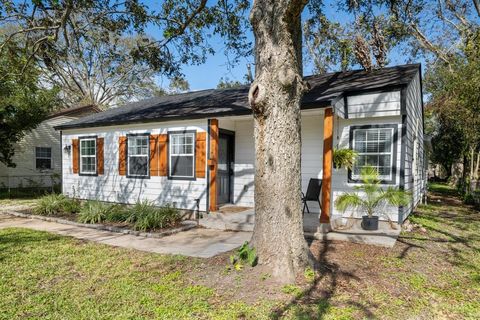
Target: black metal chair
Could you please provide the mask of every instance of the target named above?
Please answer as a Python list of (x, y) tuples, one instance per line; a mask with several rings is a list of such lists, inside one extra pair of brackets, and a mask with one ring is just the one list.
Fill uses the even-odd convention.
[(310, 213), (307, 203), (309, 201), (314, 201), (318, 202), (321, 210), (321, 204), (319, 198), (322, 186), (322, 180), (320, 179), (311, 178), (309, 181), (308, 187), (305, 195), (302, 191), (302, 200), (304, 205), (303, 207), (303, 211), (302, 213), (304, 214), (306, 208), (308, 213)]

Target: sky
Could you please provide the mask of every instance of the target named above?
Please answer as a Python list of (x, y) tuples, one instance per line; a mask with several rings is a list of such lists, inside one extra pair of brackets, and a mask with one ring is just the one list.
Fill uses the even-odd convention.
[[(218, 36), (213, 36), (210, 42), (216, 53), (207, 57), (206, 63), (199, 65), (183, 65), (182, 72), (189, 83), (192, 91), (214, 88), (217, 86), (221, 78), (230, 80), (244, 82), (247, 71), (247, 64), (252, 64), (252, 72), (254, 72), (253, 60), (253, 56), (247, 57), (242, 57), (237, 65), (233, 67), (228, 67), (228, 59), (225, 55), (223, 49), (225, 46), (222, 38)], [(354, 18), (343, 12), (339, 12), (336, 7), (337, 1), (326, 1), (325, 2), (324, 13), (333, 20), (345, 22), (350, 21)], [(406, 57), (398, 50), (393, 50), (389, 55), (389, 66), (393, 65), (404, 64), (408, 62), (417, 62), (424, 63), (424, 58), (412, 59), (415, 61), (408, 61)], [(312, 65), (307, 62), (304, 65), (304, 75), (308, 75), (312, 74)], [(158, 84), (164, 88), (168, 87), (169, 81), (161, 77), (158, 77)], [(149, 31), (153, 37), (159, 36), (159, 30), (152, 28)], [(253, 43), (254, 39), (253, 33), (250, 29), (247, 34), (247, 39)], [(304, 13), (307, 14), (305, 9)]]

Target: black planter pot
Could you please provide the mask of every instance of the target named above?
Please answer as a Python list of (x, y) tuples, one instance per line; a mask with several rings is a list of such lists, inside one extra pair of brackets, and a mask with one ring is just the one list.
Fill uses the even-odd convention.
[(366, 216), (362, 216), (362, 220), (361, 225), (364, 230), (378, 230), (378, 216), (371, 216), (373, 217)]

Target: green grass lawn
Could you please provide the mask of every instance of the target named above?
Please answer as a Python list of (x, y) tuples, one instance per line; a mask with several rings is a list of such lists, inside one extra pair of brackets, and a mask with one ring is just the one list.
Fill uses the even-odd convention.
[(153, 254), (112, 247), (24, 229), (0, 229), (0, 319), (138, 319), (147, 318), (170, 319), (361, 319), (367, 318), (396, 319), (480, 319), (480, 212), (461, 204), (454, 190), (442, 185), (433, 185), (428, 205), (420, 206), (410, 221), (425, 228), (426, 233), (417, 227), (413, 232), (403, 233), (393, 249), (339, 242), (325, 243), (315, 242), (311, 244), (311, 251), (318, 260), (316, 279), (310, 274), (298, 285), (283, 286), (276, 284), (261, 267), (252, 268), (246, 267), (240, 271), (227, 271), (229, 253), (209, 259), (200, 259)]
[(12, 199), (0, 199), (0, 209), (3, 207), (17, 206), (21, 206), (25, 205), (29, 206), (33, 206), (36, 204), (37, 200), (37, 198), (33, 197), (32, 198)]

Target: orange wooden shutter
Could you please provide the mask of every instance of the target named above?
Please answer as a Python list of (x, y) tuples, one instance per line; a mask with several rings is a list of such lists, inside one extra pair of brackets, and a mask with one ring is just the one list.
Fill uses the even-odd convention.
[(127, 145), (127, 138), (126, 136), (123, 136), (119, 137), (119, 175), (126, 175), (126, 161), (127, 149), (126, 151)]
[(72, 139), (72, 170), (74, 174), (78, 174), (79, 172), (79, 140), (77, 139)]
[(195, 161), (196, 175), (197, 178), (205, 178), (206, 174), (205, 175), (206, 169), (206, 132), (201, 132), (196, 134), (195, 153), (195, 157), (196, 157)]
[(150, 176), (158, 176), (159, 174), (159, 160), (158, 139), (158, 135), (150, 135)]
[(159, 162), (159, 175), (162, 176), (167, 176), (168, 174), (168, 134), (161, 134), (158, 136), (158, 140)]
[(104, 138), (97, 138), (96, 142), (97, 146), (97, 171), (99, 175), (103, 175), (104, 173)]

